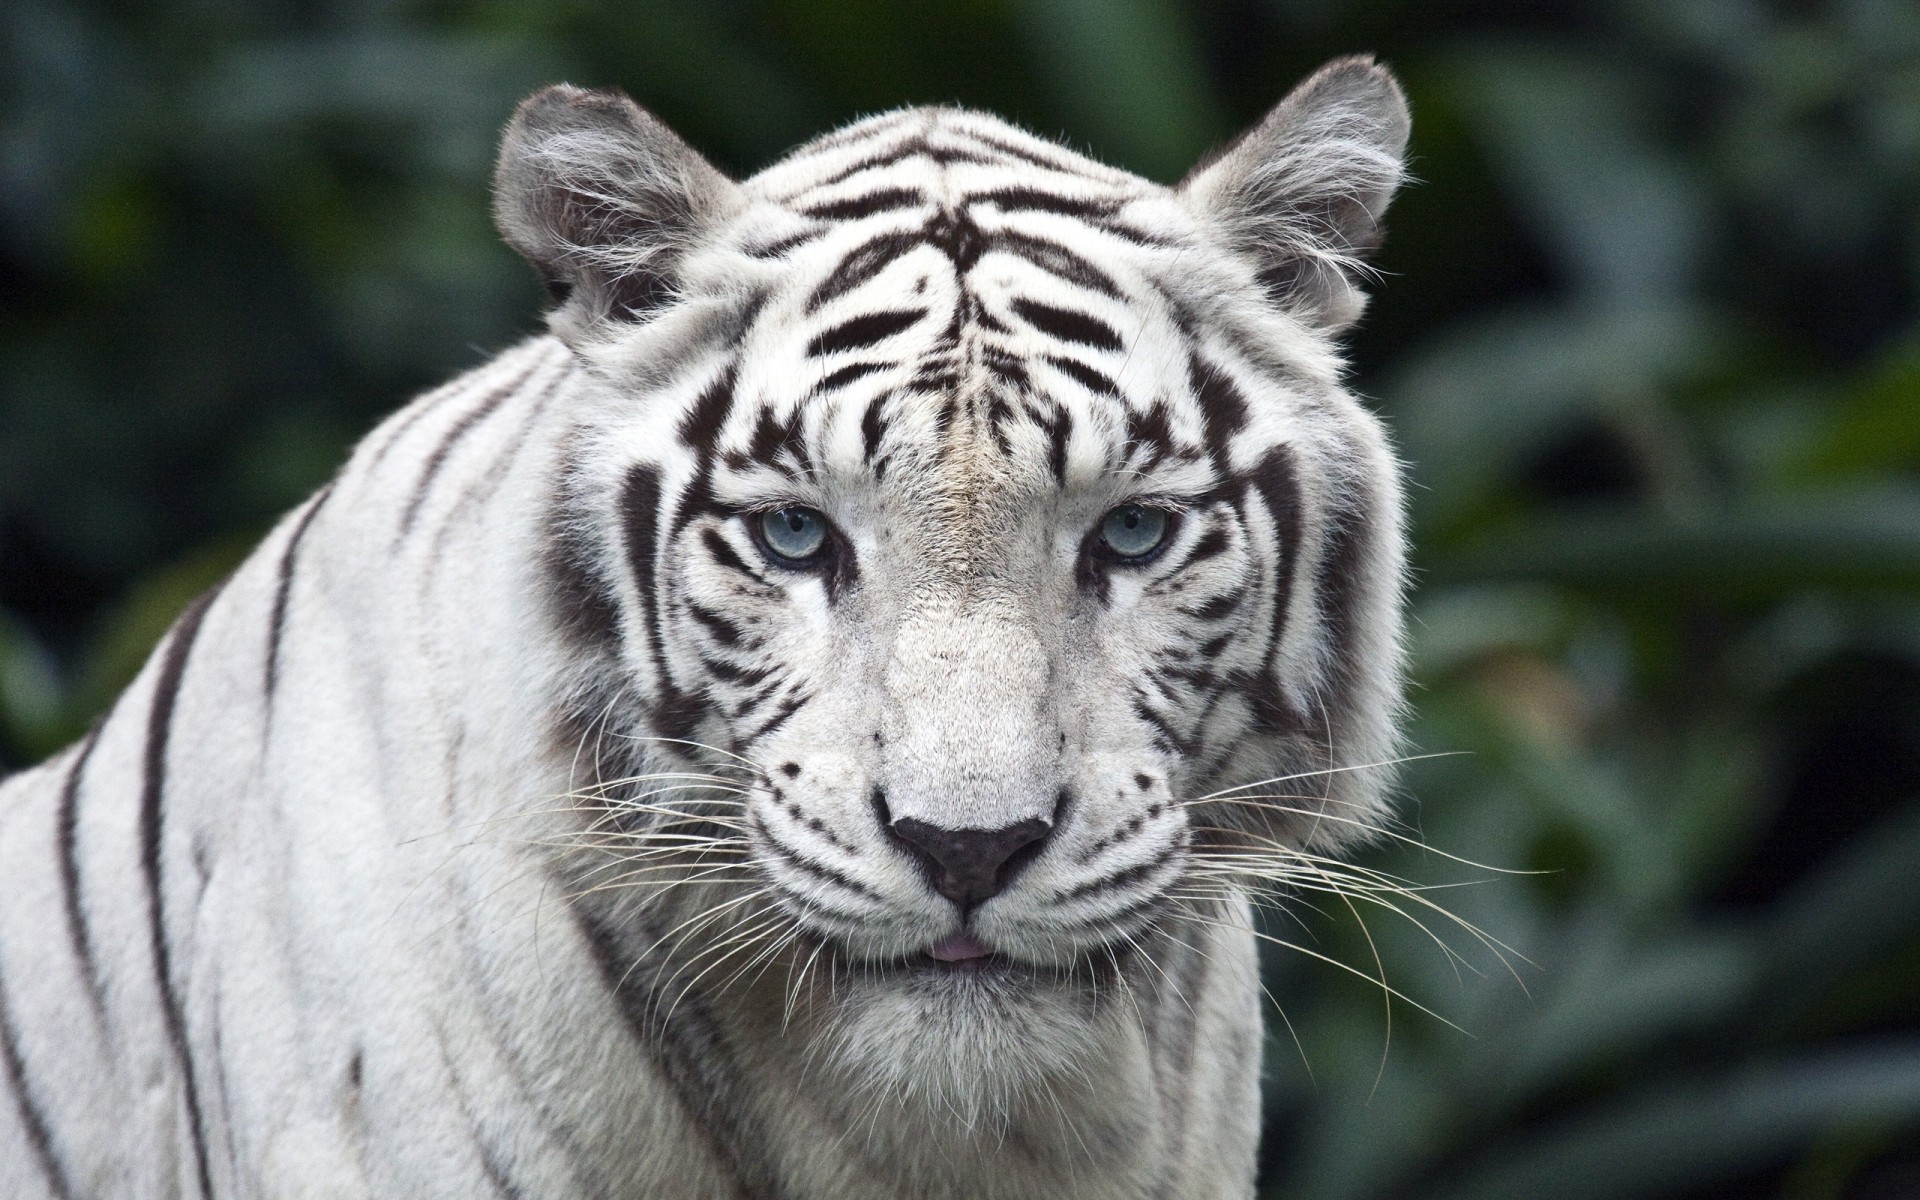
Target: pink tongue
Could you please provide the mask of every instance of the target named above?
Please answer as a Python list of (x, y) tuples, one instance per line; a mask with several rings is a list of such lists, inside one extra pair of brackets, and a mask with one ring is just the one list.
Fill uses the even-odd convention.
[(944, 938), (933, 945), (928, 952), (936, 961), (947, 963), (958, 962), (987, 957), (993, 952), (987, 945), (964, 932)]

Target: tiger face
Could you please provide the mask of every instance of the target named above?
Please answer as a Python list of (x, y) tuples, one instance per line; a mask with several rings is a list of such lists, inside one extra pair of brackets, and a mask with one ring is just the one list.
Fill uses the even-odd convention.
[(1377, 819), (1398, 691), (1401, 557), (1397, 471), (1377, 422), (1343, 390), (1332, 338), (1359, 314), (1353, 271), (1398, 180), (1407, 118), (1397, 87), (1370, 62), (1349, 59), (1312, 77), (1248, 135), (1173, 189), (1104, 167), (987, 117), (943, 108), (895, 112), (822, 139), (743, 184), (727, 180), (622, 96), (554, 88), (523, 105), (503, 151), (497, 212), (508, 239), (545, 273), (562, 299), (551, 320), (594, 379), (567, 461), (559, 608), (591, 659), (575, 712), (645, 738), (643, 765), (749, 766), (726, 820), (763, 897), (845, 976), (833, 1000), (849, 1040), (894, 1063), (945, 1056), (956, 1042), (1073, 1058), (1136, 949), (1234, 887), (1234, 857), (1268, 846), (1331, 847)]

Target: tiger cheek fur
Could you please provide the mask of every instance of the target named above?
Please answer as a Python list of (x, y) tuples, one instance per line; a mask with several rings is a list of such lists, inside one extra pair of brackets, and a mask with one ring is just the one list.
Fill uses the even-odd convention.
[[(81, 747), (3, 785), (0, 850), (0, 1194), (788, 1197), (1248, 1197), (1258, 1125), (1259, 1003), (1246, 862), (1336, 850), (1380, 821), (1399, 703), (1402, 548), (1398, 471), (1377, 421), (1343, 389), (1335, 339), (1361, 312), (1357, 273), (1400, 176), (1407, 110), (1387, 72), (1355, 58), (1330, 64), (1176, 188), (1158, 187), (973, 112), (905, 109), (820, 138), (744, 183), (729, 180), (623, 95), (553, 87), (526, 102), (506, 132), (495, 188), (499, 228), (552, 288), (551, 331), (398, 413), (220, 589), (191, 609), (105, 723)], [(57, 1034), (71, 1000), (92, 1015), (79, 1035)]]

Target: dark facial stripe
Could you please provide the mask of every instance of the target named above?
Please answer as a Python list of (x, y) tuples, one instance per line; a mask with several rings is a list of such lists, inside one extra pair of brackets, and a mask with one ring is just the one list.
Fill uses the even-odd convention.
[(1126, 416), (1126, 463), (1139, 470), (1159, 463), (1175, 450), (1175, 439), (1169, 411), (1164, 401), (1156, 400), (1143, 411), (1129, 409)]
[(1114, 380), (1098, 370), (1072, 359), (1056, 356), (1046, 356), (1045, 361), (1078, 382), (1089, 391), (1099, 395), (1118, 396), (1118, 388)]
[(756, 570), (740, 556), (718, 528), (710, 526), (701, 531), (702, 544), (718, 565), (758, 581), (763, 578), (762, 573)]
[(810, 697), (808, 693), (802, 692), (790, 697), (757, 729), (752, 732), (745, 740), (750, 744), (764, 738), (786, 723), (806, 702)]
[(881, 311), (856, 317), (817, 334), (808, 344), (807, 353), (811, 358), (870, 346), (910, 327), (927, 315), (926, 309)]
[(1083, 178), (1087, 177), (1082, 166), (1064, 155), (1055, 155), (1033, 150), (978, 131), (969, 131), (966, 135), (969, 140), (1008, 157), (1054, 172)]
[(705, 628), (716, 643), (722, 646), (731, 647), (739, 644), (743, 635), (740, 627), (721, 615), (695, 602), (689, 602), (686, 607), (689, 614)]
[(1021, 318), (1042, 332), (1060, 340), (1109, 351), (1118, 351), (1124, 346), (1118, 332), (1104, 322), (1088, 314), (1061, 308), (1025, 298), (1017, 298), (1012, 303), (1012, 308)]
[(1292, 454), (1284, 445), (1269, 450), (1249, 476), (1249, 482), (1270, 514), (1278, 540), (1271, 630), (1265, 659), (1270, 668), (1285, 633), (1288, 607), (1293, 591), (1301, 528), (1301, 497)]
[(6, 997), (5, 979), (0, 977), (0, 1067), (8, 1091), (14, 1098), (16, 1111), (36, 1165), (56, 1200), (73, 1200), (75, 1193), (56, 1154), (48, 1125), (28, 1083), (11, 1010)]
[(86, 767), (97, 745), (104, 723), (104, 718), (89, 731), (65, 777), (58, 801), (57, 822), (59, 849), (59, 870), (68, 933), (87, 988), (89, 1002), (97, 1022), (104, 1028), (105, 1008), (101, 985), (82, 898), (79, 874), (77, 828), (79, 803)]
[(435, 478), (444, 465), (456, 444), (494, 412), (528, 380), (541, 364), (536, 361), (511, 381), (495, 389), (480, 402), (456, 419), (429, 456), (403, 512), (399, 525), (399, 533), (403, 537), (410, 532)]
[(680, 437), (704, 455), (710, 455), (717, 444), (733, 407), (736, 370), (732, 364), (695, 402), (677, 426)]
[(631, 468), (622, 487), (620, 509), (628, 567), (634, 581), (647, 631), (652, 666), (664, 682), (666, 667), (664, 647), (656, 618), (656, 557), (662, 485), (659, 470), (643, 465)]
[(869, 216), (879, 212), (910, 208), (925, 204), (927, 199), (916, 189), (885, 188), (859, 196), (814, 205), (800, 210), (805, 215), (819, 219), (845, 221)]
[(1189, 384), (1202, 410), (1205, 440), (1217, 470), (1224, 474), (1227, 469), (1227, 446), (1230, 439), (1245, 427), (1248, 414), (1247, 404), (1238, 390), (1224, 372), (1203, 360), (1197, 355), (1192, 355), (1188, 365)]
[(871, 889), (830, 866), (822, 863), (796, 849), (785, 844), (766, 827), (765, 823), (756, 821), (766, 842), (780, 860), (801, 873), (866, 898), (877, 898)]
[(890, 368), (896, 364), (880, 362), (858, 362), (838, 368), (824, 377), (814, 388), (813, 395), (817, 397), (837, 390), (861, 378)]
[(805, 303), (805, 312), (811, 314), (827, 303), (853, 290), (872, 279), (903, 254), (922, 243), (921, 238), (915, 233), (895, 231), (877, 237), (848, 253), (830, 275), (814, 290)]
[(1075, 286), (1116, 298), (1122, 296), (1119, 287), (1107, 274), (1081, 255), (1061, 244), (1045, 238), (1010, 230), (999, 230), (989, 236), (989, 248), (994, 251), (1009, 253)]
[(820, 226), (808, 231), (792, 234), (768, 243), (750, 244), (742, 251), (750, 257), (764, 260), (781, 258), (794, 249), (818, 240), (831, 226)]
[(1064, 903), (1132, 888), (1151, 879), (1173, 856), (1174, 848), (1170, 847), (1161, 851), (1150, 860), (1123, 868), (1075, 887), (1056, 898), (1058, 902)]
[(1320, 603), (1321, 615), (1333, 653), (1333, 678), (1336, 689), (1343, 692), (1355, 682), (1359, 612), (1365, 557), (1364, 531), (1376, 527), (1379, 501), (1370, 484), (1358, 477), (1347, 482), (1352, 491), (1344, 517), (1332, 523), (1328, 547), (1317, 568), (1315, 584)]
[(330, 482), (321, 488), (298, 519), (280, 555), (276, 576), (276, 584), (270, 619), (265, 664), (265, 697), (270, 714), (277, 685), (279, 663), (287, 613), (299, 547), (310, 525), (328, 498), (334, 485)]
[(1050, 420), (1045, 422), (1048, 438), (1048, 455), (1050, 471), (1057, 481), (1064, 483), (1066, 475), (1067, 456), (1073, 429), (1073, 419), (1071, 411), (1063, 406), (1057, 406)]
[(218, 586), (198, 599), (182, 614), (163, 653), (151, 707), (145, 747), (143, 787), (139, 817), (142, 873), (148, 893), (150, 943), (165, 1026), (180, 1076), (200, 1196), (212, 1197), (209, 1168), (198, 1089), (187, 1042), (184, 1019), (171, 971), (171, 950), (166, 925), (163, 861), (164, 804), (171, 725), (188, 660), (203, 621), (219, 592)]
[(1136, 715), (1153, 727), (1156, 741), (1161, 742), (1164, 750), (1186, 757), (1191, 757), (1193, 748), (1189, 740), (1178, 731), (1167, 718), (1153, 708), (1140, 689), (1136, 687), (1131, 706)]

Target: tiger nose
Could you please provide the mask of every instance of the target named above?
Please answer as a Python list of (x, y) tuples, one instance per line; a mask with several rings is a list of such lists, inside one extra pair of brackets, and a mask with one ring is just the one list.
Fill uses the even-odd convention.
[(935, 890), (967, 911), (1002, 891), (1017, 873), (1038, 853), (1039, 845), (1051, 831), (1051, 823), (1038, 817), (995, 829), (945, 829), (907, 816), (893, 820), (888, 827), (909, 851), (925, 863)]

